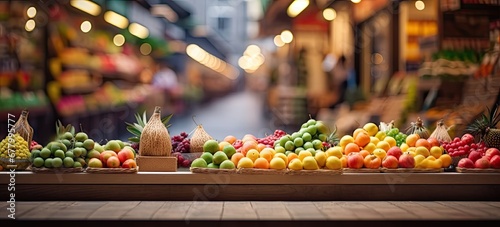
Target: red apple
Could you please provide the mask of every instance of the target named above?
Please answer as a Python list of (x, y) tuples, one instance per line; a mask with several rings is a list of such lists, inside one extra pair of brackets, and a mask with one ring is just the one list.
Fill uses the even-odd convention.
[(390, 148), (387, 152), (387, 156), (393, 156), (397, 159), (399, 159), (399, 158), (403, 153), (400, 147), (396, 146), (394, 146)]
[(134, 152), (127, 148), (123, 148), (123, 149), (119, 151), (117, 155), (119, 160), (120, 160), (120, 163), (124, 163), (126, 160), (130, 159), (134, 159)]
[(470, 144), (474, 142), (474, 136), (470, 135), (472, 134), (467, 133), (465, 134), (461, 137), (461, 140), (466, 142), (466, 144)]
[(475, 161), (483, 157), (482, 153), (478, 151), (473, 151), (469, 153), (468, 158), (472, 160), (472, 162), (477, 162)]
[(119, 157), (113, 156), (112, 156), (108, 158), (106, 163), (106, 167), (109, 168), (116, 168), (120, 167), (120, 162), (118, 158)]
[(500, 155), (500, 150), (496, 148), (488, 148), (485, 152), (484, 156), (487, 158), (489, 159), (487, 160), (491, 160), (492, 157), (496, 155)]
[(415, 160), (413, 156), (411, 154), (407, 153), (404, 153), (400, 156), (399, 161), (399, 167), (404, 168), (414, 168), (415, 166)]
[(500, 169), (500, 155), (495, 155), (489, 160), (490, 164), (490, 167), (496, 169)]
[(394, 156), (391, 155), (387, 155), (382, 162), (382, 166), (389, 169), (394, 169), (398, 168), (399, 164), (399, 163), (398, 159)]
[(471, 159), (467, 158), (464, 158), (460, 159), (457, 165), (457, 167), (464, 168), (473, 168), (475, 167), (474, 163)]
[(488, 159), (485, 157), (483, 157), (481, 158), (477, 160), (476, 160), (474, 164), (475, 168), (486, 169), (490, 167), (490, 163)]
[(435, 138), (433, 137), (428, 138), (427, 140), (431, 146), (431, 147), (434, 146), (439, 146), (437, 147), (441, 146), (440, 142)]
[(131, 159), (127, 159), (121, 166), (123, 168), (136, 168), (137, 166), (137, 164), (135, 160)]
[(358, 152), (351, 152), (347, 157), (347, 165), (349, 168), (358, 169), (362, 168), (364, 164), (364, 157)]

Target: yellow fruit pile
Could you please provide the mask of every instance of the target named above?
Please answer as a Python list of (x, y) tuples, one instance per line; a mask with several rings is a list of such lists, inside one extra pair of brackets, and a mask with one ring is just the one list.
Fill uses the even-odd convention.
[(13, 139), (14, 139), (14, 143), (9, 143), (9, 137), (4, 138), (0, 143), (0, 158), (10, 158), (9, 153), (14, 151), (15, 155), (15, 159), (29, 159), (31, 155), (28, 145), (28, 143), (18, 134), (14, 134)]

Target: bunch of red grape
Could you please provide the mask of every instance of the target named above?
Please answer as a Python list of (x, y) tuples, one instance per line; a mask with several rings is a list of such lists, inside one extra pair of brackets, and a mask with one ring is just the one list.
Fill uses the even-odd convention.
[(237, 150), (243, 146), (243, 141), (241, 140), (235, 140), (237, 141), (233, 142), (233, 144), (232, 144), (235, 149)]
[(443, 148), (447, 151), (450, 156), (458, 156), (469, 155), (469, 153), (476, 150), (481, 152), (483, 153), (488, 149), (485, 145), (484, 142), (475, 143), (474, 141), (474, 137), (472, 135), (468, 134), (464, 134), (460, 139), (460, 137), (456, 137), (450, 142), (442, 142), (442, 144)]
[(257, 138), (257, 142), (265, 145), (274, 146), (275, 141), (279, 140), (282, 136), (286, 135), (286, 132), (282, 130), (277, 129), (274, 133), (263, 138)]
[(190, 167), (192, 161), (188, 159), (184, 158), (185, 157), (181, 154), (183, 153), (178, 152), (174, 152), (173, 154), (172, 152), (172, 156), (177, 158), (177, 167)]
[(188, 153), (190, 152), (190, 139), (186, 138), (188, 137), (188, 134), (186, 132), (182, 132), (178, 135), (173, 135), (175, 136), (171, 137), (172, 144), (172, 148), (173, 152)]

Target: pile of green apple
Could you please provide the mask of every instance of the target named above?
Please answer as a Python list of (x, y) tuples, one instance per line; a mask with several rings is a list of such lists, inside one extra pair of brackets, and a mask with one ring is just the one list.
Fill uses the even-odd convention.
[(225, 145), (221, 150), (218, 141), (211, 139), (213, 140), (208, 140), (204, 143), (203, 148), (203, 152), (200, 157), (193, 160), (190, 167), (210, 168), (215, 169), (236, 169), (235, 163), (231, 160), (232, 156), (237, 152), (234, 146), (230, 144)]
[(98, 152), (105, 149), (93, 140), (89, 138), (87, 134), (83, 132), (79, 132), (74, 135), (70, 132), (66, 132), (66, 133), (59, 135), (55, 141), (49, 142), (46, 146), (41, 149), (35, 149), (31, 151), (31, 159), (33, 167), (42, 168), (42, 167), (49, 168), (67, 168), (86, 167), (86, 158), (89, 154)]
[(298, 131), (291, 134), (287, 134), (283, 136), (279, 139), (275, 141), (274, 146), (275, 150), (280, 153), (284, 153), (288, 156), (289, 153), (294, 153), (298, 154), (304, 150), (310, 151), (310, 153), (314, 156), (317, 151), (321, 151), (329, 146), (328, 139), (330, 135), (330, 129), (321, 121), (313, 119), (309, 119), (307, 122), (303, 123)]

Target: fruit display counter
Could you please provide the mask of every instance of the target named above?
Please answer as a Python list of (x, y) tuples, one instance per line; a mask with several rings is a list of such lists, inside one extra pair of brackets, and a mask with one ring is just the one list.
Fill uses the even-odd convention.
[[(169, 200), (178, 201), (185, 200), (190, 201), (197, 200), (201, 201), (216, 200), (236, 201), (249, 200), (272, 200), (295, 201), (299, 200), (318, 201), (329, 201), (333, 200), (346, 201), (397, 201), (410, 200), (414, 201), (479, 200), (499, 201), (500, 197), (498, 193), (500, 186), (500, 173), (347, 173), (331, 176), (256, 175), (244, 174), (201, 174), (186, 172), (140, 172), (133, 174), (64, 173), (43, 174), (28, 172), (15, 172), (15, 189), (16, 199), (20, 201), (61, 201), (70, 200), (93, 201), (132, 201)], [(8, 183), (12, 173), (0, 171), (0, 181)], [(8, 197), (8, 190), (1, 190), (1, 196)]]

